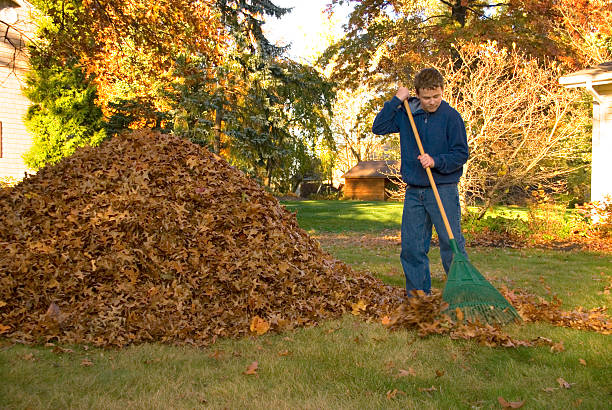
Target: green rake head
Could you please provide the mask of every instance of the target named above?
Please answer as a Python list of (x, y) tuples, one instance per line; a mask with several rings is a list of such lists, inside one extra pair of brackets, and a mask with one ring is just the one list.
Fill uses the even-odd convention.
[(458, 249), (456, 242), (453, 238), (451, 244), (454, 255), (442, 297), (450, 306), (444, 311), (455, 320), (457, 319), (456, 308), (460, 309), (465, 320), (483, 323), (498, 323), (503, 324), (522, 319), (513, 306), (506, 300), (496, 288), (489, 283)]

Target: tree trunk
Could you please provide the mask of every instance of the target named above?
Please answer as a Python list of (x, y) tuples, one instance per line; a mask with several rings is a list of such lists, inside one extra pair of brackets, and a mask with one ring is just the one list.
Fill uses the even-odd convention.
[(452, 19), (460, 24), (462, 28), (465, 27), (467, 14), (467, 10), (468, 0), (456, 0), (454, 5), (452, 7)]
[(213, 145), (213, 149), (212, 149), (215, 154), (220, 154), (221, 144), (222, 125), (223, 115), (223, 109), (222, 105), (216, 109), (215, 114), (215, 123), (214, 130)]

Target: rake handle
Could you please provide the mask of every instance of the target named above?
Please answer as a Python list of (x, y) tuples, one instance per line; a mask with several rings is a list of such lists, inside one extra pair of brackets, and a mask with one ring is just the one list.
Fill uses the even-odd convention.
[[(454, 236), (447, 218), (445, 211), (434, 180), (433, 176), (429, 167), (425, 168), (425, 169), (436, 200), (438, 206), (446, 229), (450, 240), (454, 240)], [(411, 126), (419, 149), (421, 155), (425, 154), (420, 137), (413, 118), (407, 99), (403, 101)]]

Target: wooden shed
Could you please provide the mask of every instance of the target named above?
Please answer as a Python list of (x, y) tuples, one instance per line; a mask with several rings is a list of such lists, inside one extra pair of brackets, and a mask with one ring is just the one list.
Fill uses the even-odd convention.
[(388, 199), (388, 195), (385, 188), (389, 188), (389, 186), (393, 184), (392, 180), (394, 175), (398, 175), (399, 161), (363, 161), (360, 162), (344, 174), (345, 184), (343, 190), (344, 197), (350, 199), (383, 201)]
[(578, 87), (585, 87), (593, 97), (592, 157), (591, 194), (591, 201), (602, 201), (606, 195), (612, 196), (612, 76), (612, 61), (611, 61), (561, 77), (558, 82), (567, 88)]
[(33, 7), (25, 0), (0, 0), (0, 180), (9, 177), (19, 180), (23, 177), (25, 172), (31, 173), (24, 163), (22, 156), (32, 145), (32, 137), (27, 131), (23, 119), (30, 102), (22, 93), (25, 82), (25, 77), (29, 67), (29, 60), (26, 43), (26, 39), (32, 36), (34, 29), (32, 22)]

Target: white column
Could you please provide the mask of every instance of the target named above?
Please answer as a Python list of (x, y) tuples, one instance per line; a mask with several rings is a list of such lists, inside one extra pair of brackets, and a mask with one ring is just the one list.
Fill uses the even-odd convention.
[(591, 197), (591, 201), (602, 201), (606, 195), (612, 196), (612, 99), (604, 97), (601, 102), (594, 100), (593, 105), (592, 155)]

